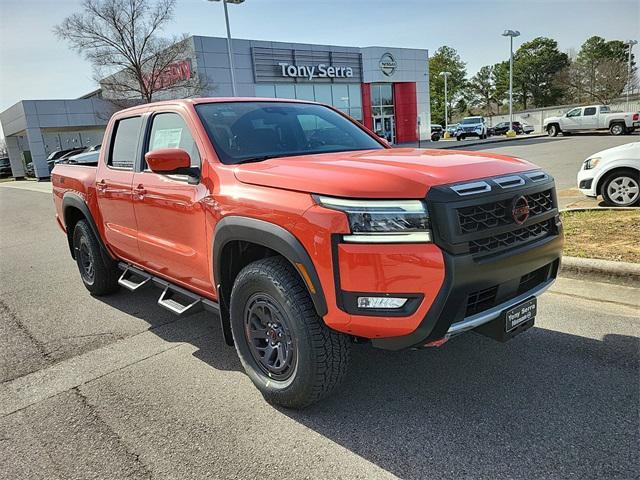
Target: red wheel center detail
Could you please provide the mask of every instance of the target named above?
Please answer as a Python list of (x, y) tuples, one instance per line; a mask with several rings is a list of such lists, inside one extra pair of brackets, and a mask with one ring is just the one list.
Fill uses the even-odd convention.
[(529, 218), (530, 212), (530, 208), (527, 200), (524, 196), (520, 196), (515, 198), (512, 204), (512, 217), (516, 224), (522, 224)]

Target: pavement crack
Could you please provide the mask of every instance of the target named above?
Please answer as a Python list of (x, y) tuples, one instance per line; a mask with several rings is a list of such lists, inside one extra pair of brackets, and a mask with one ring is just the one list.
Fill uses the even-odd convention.
[(108, 431), (123, 449), (125, 455), (129, 457), (132, 461), (139, 469), (142, 476), (149, 479), (153, 477), (152, 473), (148, 466), (141, 460), (140, 455), (132, 450), (130, 445), (127, 444), (116, 430), (114, 430), (108, 422), (100, 415), (99, 410), (82, 392), (80, 386), (69, 389), (79, 400), (83, 406), (102, 426), (108, 430)]
[(5, 313), (9, 318), (16, 326), (28, 339), (36, 348), (41, 355), (44, 360), (50, 362), (50, 355), (46, 349), (44, 344), (34, 337), (25, 324), (21, 322), (17, 315), (4, 301), (0, 300), (0, 312)]

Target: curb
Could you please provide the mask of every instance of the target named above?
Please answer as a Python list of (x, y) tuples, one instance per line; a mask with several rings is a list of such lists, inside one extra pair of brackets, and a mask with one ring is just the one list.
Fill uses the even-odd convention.
[(598, 207), (580, 207), (560, 209), (560, 213), (569, 212), (576, 212), (597, 211), (640, 211), (640, 207), (612, 207), (606, 206), (602, 207), (596, 206)]
[(640, 264), (578, 257), (562, 256), (560, 275), (567, 277), (585, 279), (583, 278), (635, 287), (640, 287)]

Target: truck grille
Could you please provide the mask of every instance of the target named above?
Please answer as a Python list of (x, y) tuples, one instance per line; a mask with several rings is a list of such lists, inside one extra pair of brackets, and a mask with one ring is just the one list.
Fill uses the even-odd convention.
[(557, 220), (558, 210), (553, 180), (547, 173), (537, 171), (518, 174), (478, 179), (466, 183), (434, 187), (428, 195), (435, 241), (444, 249), (454, 254), (471, 254), (478, 257), (484, 257), (504, 252), (558, 233)]
[(473, 240), (469, 242), (469, 249), (472, 254), (502, 250), (511, 247), (547, 236), (554, 228), (555, 221), (551, 219), (542, 222), (530, 225), (526, 227), (496, 235), (490, 236), (477, 240)]
[[(482, 204), (457, 209), (460, 230), (463, 234), (482, 231), (508, 224), (515, 223), (509, 212), (510, 199)], [(553, 209), (553, 200), (552, 189), (524, 196), (526, 199), (530, 208), (531, 215), (539, 215)]]

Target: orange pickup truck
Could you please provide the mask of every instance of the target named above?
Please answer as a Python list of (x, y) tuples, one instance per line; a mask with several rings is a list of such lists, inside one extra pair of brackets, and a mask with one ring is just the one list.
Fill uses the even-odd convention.
[(538, 296), (556, 279), (561, 255), (562, 231), (553, 179), (531, 163), (516, 158), (476, 152), (394, 148), (356, 122), (329, 106), (293, 100), (219, 98), (172, 101), (139, 106), (116, 113), (108, 124), (97, 166), (59, 164), (51, 173), (57, 222), (65, 233), (85, 287), (94, 295), (112, 294), (121, 286), (134, 291), (148, 284), (161, 287), (159, 305), (181, 315), (203, 309), (218, 314), (226, 343), (234, 346), (249, 377), (268, 401), (294, 409), (309, 405), (333, 391), (346, 374), (352, 344), (369, 342), (375, 347), (392, 350), (438, 346), (458, 334), (473, 330), (503, 342), (534, 325)]

